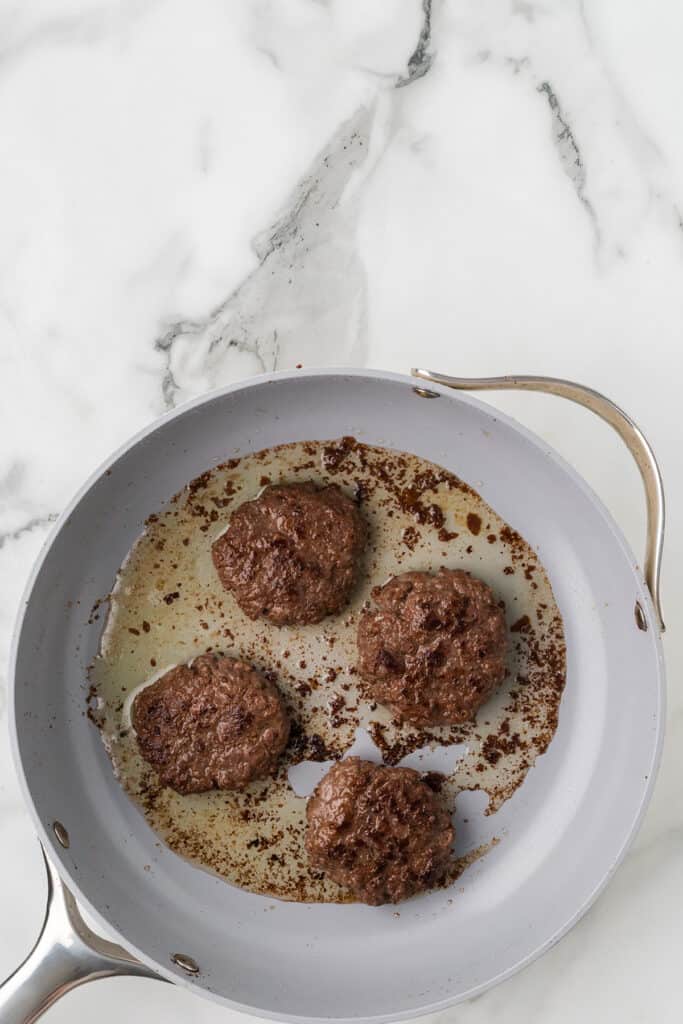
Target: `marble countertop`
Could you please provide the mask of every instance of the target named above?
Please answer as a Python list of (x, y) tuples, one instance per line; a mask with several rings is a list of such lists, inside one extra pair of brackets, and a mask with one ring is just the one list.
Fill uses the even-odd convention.
[[(3, 377), (0, 410), (0, 714), (6, 718), (5, 677), (11, 629), (25, 579), (47, 531), (77, 486), (115, 446), (159, 414), (208, 389), (273, 368), (351, 363), (404, 371), (417, 362), (459, 376), (533, 372), (577, 379), (609, 394), (635, 417), (656, 447), (667, 487), (669, 520), (663, 587), (670, 694), (667, 745), (654, 799), (635, 844), (605, 894), (574, 930), (543, 959), (492, 992), (441, 1016), (459, 1024), (659, 1021), (680, 1021), (683, 869), (683, 722), (681, 616), (683, 610), (680, 379), (683, 368), (683, 133), (680, 126), (682, 8), (671, 0), (650, 5), (601, 0), (219, 0), (186, 4), (164, 0), (0, 1), (0, 337)], [(489, 398), (544, 437), (578, 468), (612, 510), (637, 553), (644, 544), (644, 514), (639, 478), (617, 438), (584, 411), (538, 395)], [(41, 921), (44, 890), (38, 847), (14, 777), (5, 728), (0, 736), (0, 856), (3, 920), (0, 930), (0, 977), (27, 953)], [(226, 1021), (230, 1013), (161, 983), (116, 979), (84, 987), (49, 1011), (52, 1024), (82, 1020)]]

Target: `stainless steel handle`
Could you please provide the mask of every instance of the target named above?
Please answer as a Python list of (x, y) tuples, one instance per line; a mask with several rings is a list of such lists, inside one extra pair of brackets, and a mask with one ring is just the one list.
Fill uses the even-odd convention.
[(32, 951), (24, 962), (0, 987), (0, 1021), (4, 1024), (32, 1024), (63, 995), (85, 982), (113, 975), (134, 975), (163, 980), (119, 946), (95, 934), (83, 920), (73, 897), (43, 852), (48, 879), (48, 891), (45, 917), (41, 932)]
[(542, 392), (565, 398), (587, 408), (609, 424), (620, 436), (636, 461), (644, 484), (647, 508), (647, 532), (644, 565), (644, 577), (651, 595), (660, 632), (664, 631), (659, 588), (665, 524), (665, 503), (661, 474), (653, 451), (648, 441), (628, 414), (608, 398), (595, 390), (567, 380), (540, 376), (508, 376), (481, 378), (454, 377), (423, 369), (413, 368), (411, 374), (417, 378), (459, 390), (525, 390)]

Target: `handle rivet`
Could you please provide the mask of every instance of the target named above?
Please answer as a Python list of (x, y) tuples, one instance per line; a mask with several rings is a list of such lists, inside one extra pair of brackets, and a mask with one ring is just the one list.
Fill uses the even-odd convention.
[(634, 611), (636, 624), (639, 629), (643, 631), (648, 631), (648, 623), (643, 609), (639, 601), (636, 601)]
[(52, 825), (53, 831), (58, 842), (64, 849), (68, 849), (70, 845), (70, 839), (68, 831), (62, 823), (57, 820), (55, 820)]
[(199, 966), (193, 958), (188, 955), (180, 953), (176, 953), (171, 956), (172, 963), (173, 962), (187, 973), (191, 975), (195, 975), (199, 974), (200, 970)]
[(421, 397), (433, 399), (434, 398), (439, 398), (440, 394), (434, 391), (423, 388), (417, 387), (413, 387), (414, 393)]

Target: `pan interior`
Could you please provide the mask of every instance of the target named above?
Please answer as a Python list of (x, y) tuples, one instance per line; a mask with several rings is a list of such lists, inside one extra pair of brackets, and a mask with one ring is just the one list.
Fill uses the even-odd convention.
[[(411, 455), (344, 439), (294, 443), (231, 459), (192, 481), (162, 509), (155, 509), (119, 572), (110, 598), (100, 651), (89, 676), (92, 682), (91, 717), (98, 724), (118, 777), (153, 829), (176, 851), (246, 889), (281, 898), (312, 902), (348, 902), (348, 894), (324, 875), (310, 869), (305, 849), (305, 793), (291, 786), (287, 767), (309, 761), (319, 765), (315, 777), (364, 739), (373, 758), (423, 768), (443, 766), (442, 800), (451, 808), (459, 802), (456, 853), (445, 883), (450, 883), (495, 841), (496, 820), (475, 823), (472, 800), (456, 799), (464, 792), (480, 791), (487, 814), (496, 810), (514, 793), (555, 732), (564, 681), (564, 643), (561, 620), (548, 579), (533, 549), (467, 485), (440, 467)], [(366, 700), (356, 672), (358, 619), (375, 586), (407, 570), (436, 571), (441, 565), (468, 570), (486, 581), (505, 606), (509, 633), (507, 674), (503, 683), (471, 723), (431, 729), (397, 725), (388, 710)], [(247, 617), (221, 585), (212, 563), (211, 545), (225, 529), (232, 510), (270, 483), (312, 482), (322, 486), (334, 483), (357, 500), (370, 533), (358, 583), (349, 605), (340, 613), (312, 626), (279, 628)], [(217, 791), (183, 796), (159, 784), (157, 775), (140, 756), (131, 719), (131, 703), (146, 684), (169, 669), (209, 650), (245, 659), (276, 679), (295, 727), (275, 778), (257, 781), (242, 791)]]
[[(35, 571), (16, 646), (13, 691), (17, 754), (40, 831), (60, 869), (97, 919), (108, 922), (130, 948), (165, 975), (203, 990), (231, 1005), (280, 1018), (391, 1018), (425, 1012), (480, 991), (547, 947), (573, 921), (613, 870), (643, 811), (658, 756), (661, 727), (662, 672), (651, 604), (631, 556), (613, 522), (574, 473), (522, 430), (481, 404), (442, 391), (438, 400), (420, 398), (409, 379), (363, 371), (268, 378), (213, 395), (157, 425), (117, 456), (74, 502)], [(150, 509), (159, 508), (197, 474), (226, 460), (280, 444), (350, 434), (363, 442), (413, 453), (448, 469), (473, 486), (504, 520), (520, 531), (535, 550), (548, 575), (564, 623), (567, 648), (567, 682), (556, 738), (515, 794), (492, 819), (462, 811), (473, 824), (468, 840), (476, 847), (478, 822), (492, 822), (504, 841), (469, 868), (453, 890), (432, 893), (396, 908), (290, 903), (246, 892), (194, 867), (160, 843), (114, 777), (98, 735), (85, 715), (87, 667), (96, 654), (98, 635), (88, 621), (94, 602), (106, 595), (119, 565), (141, 531)], [(190, 980), (169, 959), (177, 951), (194, 957), (201, 975)], [(72, 842), (66, 851), (54, 841), (51, 826), (55, 818), (67, 827)], [(636, 599), (646, 609), (650, 630), (637, 629), (633, 612)]]

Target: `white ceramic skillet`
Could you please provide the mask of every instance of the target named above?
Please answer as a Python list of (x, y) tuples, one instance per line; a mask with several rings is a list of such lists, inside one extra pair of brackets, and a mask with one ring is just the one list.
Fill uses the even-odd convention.
[[(579, 919), (613, 874), (638, 827), (652, 790), (662, 740), (664, 685), (657, 583), (663, 525), (662, 483), (651, 450), (633, 423), (607, 399), (577, 385), (539, 378), (459, 379), (418, 372), (425, 380), (360, 369), (269, 375), (214, 392), (157, 421), (120, 450), (85, 484), (56, 525), (31, 575), (19, 617), (13, 651), (11, 721), (17, 769), (47, 857), (50, 891), (45, 926), (31, 956), (0, 989), (0, 1019), (6, 1024), (32, 1022), (59, 996), (84, 981), (111, 974), (134, 974), (169, 980), (243, 1012), (290, 1021), (392, 1021), (438, 1010), (480, 993), (549, 949)], [(295, 440), (348, 436), (411, 452), (442, 465), (474, 485), (488, 502), (536, 548), (547, 571), (565, 622), (569, 674), (555, 739), (513, 798), (494, 816), (504, 840), (468, 870), (453, 893), (433, 892), (396, 908), (278, 902), (235, 888), (163, 848), (115, 778), (96, 729), (85, 718), (86, 668), (97, 650), (98, 630), (85, 624), (92, 604), (110, 590), (117, 568), (143, 527), (145, 517), (202, 471), (232, 455)], [(452, 388), (518, 387), (550, 391), (589, 406), (618, 430), (636, 457), (647, 488), (649, 535), (644, 577), (617, 526), (589, 488), (547, 445), (498, 412)], [(102, 940), (82, 921), (77, 905), (122, 944)]]

